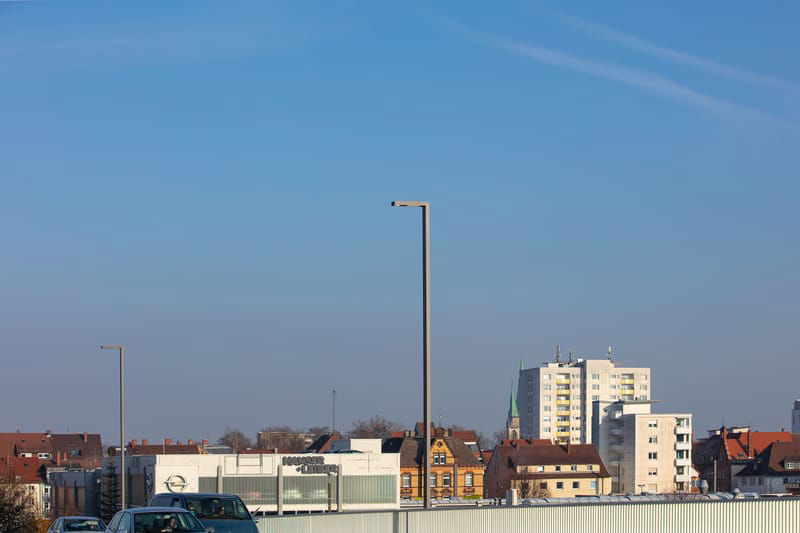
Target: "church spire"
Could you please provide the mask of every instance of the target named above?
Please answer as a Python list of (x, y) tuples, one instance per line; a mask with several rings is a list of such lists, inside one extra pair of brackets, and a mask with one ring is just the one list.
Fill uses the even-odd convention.
[(523, 358), (521, 355), (520, 360), (520, 371), (525, 370)]
[(516, 394), (515, 394), (513, 381), (512, 381), (510, 393), (510, 399), (508, 415), (509, 421), (513, 418), (517, 418), (519, 417), (516, 399)]

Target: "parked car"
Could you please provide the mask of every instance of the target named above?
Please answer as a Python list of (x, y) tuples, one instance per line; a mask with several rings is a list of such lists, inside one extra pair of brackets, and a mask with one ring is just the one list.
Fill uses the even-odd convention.
[(51, 524), (47, 533), (84, 532), (100, 532), (105, 530), (106, 526), (101, 519), (95, 517), (79, 516), (66, 516), (55, 519)]
[(117, 512), (109, 523), (105, 533), (206, 533), (208, 529), (191, 513), (184, 509), (171, 507), (140, 507)]
[(258, 533), (258, 529), (246, 506), (238, 496), (229, 494), (179, 493), (160, 493), (151, 498), (149, 505), (154, 506), (180, 507), (193, 513), (208, 528), (213, 528), (214, 533)]

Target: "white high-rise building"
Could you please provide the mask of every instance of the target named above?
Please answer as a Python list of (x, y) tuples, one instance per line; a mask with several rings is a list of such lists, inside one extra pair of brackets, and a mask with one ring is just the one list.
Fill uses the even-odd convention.
[(800, 434), (800, 399), (796, 399), (794, 403), (794, 408), (792, 412), (792, 434)]
[(592, 440), (592, 401), (647, 400), (652, 397), (650, 368), (620, 367), (612, 360), (610, 346), (607, 359), (573, 359), (571, 350), (567, 361), (562, 361), (559, 347), (554, 362), (543, 363), (541, 367), (525, 369), (521, 364), (518, 384), (517, 403), (520, 422), (520, 433), (523, 438), (538, 438), (551, 439), (559, 443), (591, 444)]
[(595, 401), (593, 405), (593, 443), (612, 477), (612, 492), (625, 494), (686, 492), (690, 490), (692, 459), (692, 414), (651, 414), (651, 401)]

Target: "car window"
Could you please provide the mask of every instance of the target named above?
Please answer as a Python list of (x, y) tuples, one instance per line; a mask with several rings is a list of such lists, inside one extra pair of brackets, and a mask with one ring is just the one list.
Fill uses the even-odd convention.
[(178, 497), (173, 497), (173, 498), (170, 505), (172, 507), (177, 507), (182, 508), (183, 506), (182, 502), (181, 501)]
[(122, 516), (122, 512), (119, 512), (114, 515), (108, 527), (111, 530), (115, 532), (120, 521)]
[(60, 524), (62, 520), (60, 517), (59, 519), (55, 520), (51, 526), (50, 529), (52, 531), (56, 531), (60, 530)]
[(89, 518), (85, 519), (64, 519), (64, 525), (63, 532), (82, 531), (103, 531), (105, 527), (100, 519), (92, 519)]
[(244, 505), (238, 497), (224, 496), (196, 496), (186, 495), (186, 509), (202, 520), (207, 519), (223, 520), (221, 519), (238, 520), (252, 519)]
[(129, 512), (125, 512), (122, 517), (119, 526), (117, 530), (122, 531), (131, 532), (131, 517)]
[(200, 532), (205, 533), (205, 529), (193, 515), (184, 511), (166, 511), (164, 512), (139, 512), (134, 515), (134, 525), (135, 533), (177, 533)]

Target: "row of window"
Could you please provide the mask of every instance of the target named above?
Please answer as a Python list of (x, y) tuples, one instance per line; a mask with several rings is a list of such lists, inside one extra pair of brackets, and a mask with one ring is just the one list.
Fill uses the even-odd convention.
[[(522, 468), (524, 468), (523, 472), (544, 472), (545, 470), (544, 465), (536, 465), (532, 466), (527, 466)], [(554, 472), (562, 472), (563, 467), (566, 472), (566, 465), (554, 465)], [(579, 465), (572, 464), (574, 465), (569, 465), (569, 471), (575, 472), (579, 471)], [(590, 471), (595, 471), (595, 465), (591, 464), (585, 465), (585, 470)]]
[[(408, 472), (401, 475), (401, 488), (411, 488), (412, 484), (412, 476)], [(452, 475), (448, 473), (441, 474), (441, 487), (452, 487)], [(464, 474), (464, 487), (474, 487), (474, 475), (471, 471)], [(438, 485), (440, 475), (433, 473), (435, 474), (431, 474), (431, 487), (437, 487)]]
[[(560, 416), (556, 418), (559, 421), (568, 421), (570, 417)], [(547, 415), (543, 417), (543, 422), (550, 422), (551, 420), (551, 416)], [(576, 421), (578, 421), (582, 420), (582, 416), (575, 416), (572, 418)]]
[[(555, 481), (555, 490), (564, 490), (565, 482), (563, 481)], [(588, 489), (597, 489), (597, 480), (588, 480)], [(581, 481), (572, 481), (571, 484), (572, 489), (581, 489)], [(548, 490), (548, 482), (539, 482), (539, 486), (541, 490)]]

